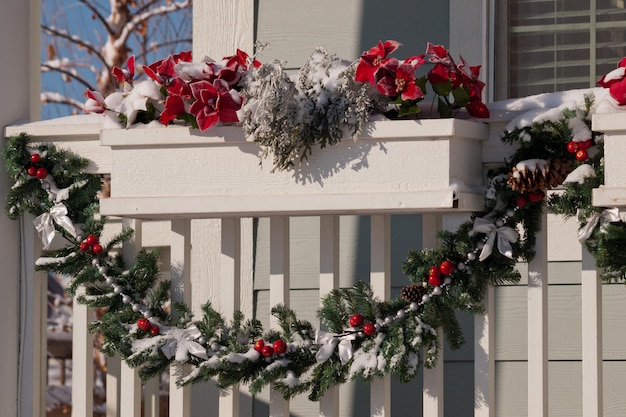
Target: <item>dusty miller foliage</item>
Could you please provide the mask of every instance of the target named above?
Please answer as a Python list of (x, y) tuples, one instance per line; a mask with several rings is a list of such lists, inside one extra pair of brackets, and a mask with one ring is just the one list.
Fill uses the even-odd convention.
[(295, 168), (310, 156), (314, 145), (323, 148), (327, 145), (335, 145), (345, 136), (357, 137), (363, 130), (370, 114), (383, 112), (387, 104), (387, 98), (373, 90), (368, 84), (354, 81), (356, 64), (351, 64), (327, 52), (321, 48), (317, 48), (302, 67), (298, 73), (289, 76), (284, 68), (284, 62), (277, 61), (262, 66), (255, 70), (246, 84), (244, 94), (247, 98), (247, 103), (244, 107), (242, 120), (244, 133), (262, 146), (264, 158), (271, 154), (273, 159), (274, 170), (285, 170)]

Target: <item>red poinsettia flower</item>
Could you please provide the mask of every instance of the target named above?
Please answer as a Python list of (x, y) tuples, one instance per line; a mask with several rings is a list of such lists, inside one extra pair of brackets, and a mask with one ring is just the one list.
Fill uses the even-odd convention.
[[(226, 63), (226, 67), (232, 67), (232, 65), (236, 63), (240, 67), (246, 70), (250, 69), (250, 59), (249, 55), (245, 52), (237, 48), (236, 55), (225, 57), (223, 59)], [(257, 68), (261, 66), (261, 62), (255, 59), (251, 61), (253, 68)]]
[(135, 65), (135, 56), (130, 56), (127, 61), (126, 66), (127, 64), (127, 69), (122, 69), (116, 66), (114, 66), (112, 70), (112, 74), (116, 77), (117, 81), (120, 82), (124, 81), (130, 84), (132, 84), (135, 72), (134, 73)]
[(369, 82), (373, 85), (376, 85), (374, 76), (377, 70), (389, 54), (396, 50), (401, 45), (398, 41), (388, 40), (384, 42), (380, 42), (376, 47), (371, 48), (368, 52), (364, 52), (361, 56), (359, 63), (356, 70), (355, 80), (361, 82)]
[(170, 94), (166, 99), (164, 105), (164, 109), (161, 114), (159, 118), (159, 122), (167, 126), (171, 121), (175, 120), (179, 116), (185, 114), (185, 104), (183, 99), (181, 96), (174, 94)]
[(375, 73), (376, 86), (380, 92), (388, 96), (393, 97), (400, 95), (402, 100), (416, 100), (424, 97), (424, 93), (415, 83), (415, 65), (419, 60), (410, 59), (409, 63), (405, 62), (401, 63), (395, 58), (390, 58), (383, 63)]
[(468, 113), (472, 116), (478, 118), (488, 118), (490, 115), (489, 110), (485, 104), (479, 99), (481, 98), (477, 98), (472, 100), (465, 106)]
[(604, 75), (597, 83), (599, 85), (605, 88), (609, 88), (610, 95), (617, 101), (619, 106), (626, 105), (626, 58), (623, 58), (619, 63), (616, 69)]
[(479, 79), (481, 66), (469, 66), (466, 62), (463, 57), (460, 57), (460, 62), (457, 66), (458, 71), (463, 85), (468, 93), (471, 100), (476, 98), (480, 100), (485, 85), (486, 84)]
[(84, 105), (83, 110), (84, 113), (92, 113), (101, 114), (106, 110), (106, 106), (105, 101), (103, 96), (100, 92), (94, 91), (87, 89), (85, 93), (88, 98)]
[(192, 92), (190, 87), (188, 83), (178, 77), (174, 77), (170, 82), (167, 88), (168, 94), (173, 95), (177, 95), (184, 99), (192, 99)]
[(452, 60), (450, 56), (449, 52), (444, 46), (440, 45), (435, 45), (429, 42), (427, 44), (427, 49), (425, 54), (429, 56), (429, 61), (436, 64), (440, 63), (444, 65), (449, 66), (452, 64)]
[(191, 83), (191, 87), (193, 96), (196, 100), (190, 107), (189, 112), (195, 116), (199, 128), (203, 131), (215, 126), (219, 122), (227, 123), (238, 122), (237, 111), (241, 108), (242, 102), (241, 97), (235, 92), (230, 90), (228, 84), (223, 80), (217, 79), (212, 83), (204, 80)]
[(175, 64), (179, 62), (191, 62), (192, 58), (191, 52), (182, 52), (178, 54), (171, 55), (164, 59), (159, 60), (148, 66), (143, 67), (145, 74), (159, 84), (164, 85), (168, 84), (170, 79), (176, 76)]

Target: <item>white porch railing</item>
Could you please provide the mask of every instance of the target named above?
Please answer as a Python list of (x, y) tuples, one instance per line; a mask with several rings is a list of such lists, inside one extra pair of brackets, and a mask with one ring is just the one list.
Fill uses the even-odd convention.
[[(100, 204), (103, 214), (124, 217), (137, 231), (134, 245), (122, 249), (129, 261), (140, 247), (164, 247), (164, 265), (170, 267), (174, 300), (186, 301), (196, 313), (207, 299), (227, 316), (238, 308), (248, 316), (253, 315), (252, 216), (269, 217), (270, 241), (269, 304), (290, 304), (290, 219), (301, 216), (319, 216), (319, 282), (320, 296), (339, 286), (340, 215), (357, 214), (370, 217), (370, 284), (379, 298), (391, 298), (391, 215), (401, 213), (422, 213), (422, 242), (425, 247), (437, 246), (435, 233), (442, 228), (444, 212), (480, 210), (480, 197), (470, 191), (452, 191), (450, 179), (454, 177), (469, 189), (481, 183), (482, 164), (499, 163), (508, 150), (499, 143), (500, 124), (488, 129), (486, 125), (458, 121), (446, 132), (441, 126), (425, 123), (426, 133), (405, 132), (392, 140), (397, 125), (379, 125), (364, 142), (368, 167), (357, 173), (342, 165), (353, 148), (347, 141), (344, 149), (317, 152), (314, 159), (332, 151), (334, 160), (321, 171), (311, 172), (324, 186), (297, 183), (289, 174), (262, 174), (249, 167), (259, 165), (253, 143), (232, 144), (243, 138), (229, 136), (227, 127), (210, 137), (191, 135), (188, 129), (180, 129), (183, 138), (170, 139), (171, 129), (100, 132), (96, 124), (58, 125), (43, 123), (8, 128), (7, 135), (25, 131), (37, 141), (52, 141), (92, 160), (91, 171), (112, 174), (112, 196)], [(549, 416), (547, 267), (548, 263), (548, 220), (544, 218), (544, 228), (537, 237), (537, 258), (528, 267), (528, 367), (527, 414), (534, 417)], [(583, 416), (602, 416), (602, 382), (601, 289), (591, 257), (582, 253)], [(494, 289), (488, 290), (486, 314), (474, 318), (474, 378), (466, 383), (474, 385), (474, 408), (463, 415), (496, 416), (496, 369), (494, 319)], [(135, 371), (111, 359), (107, 381), (107, 416), (139, 417), (142, 405), (147, 416), (159, 416), (157, 384), (147, 383), (143, 389)], [(392, 405), (391, 381), (387, 378), (370, 384), (370, 416), (413, 415), (444, 417), (444, 365), (443, 356), (436, 368), (420, 373), (423, 379), (422, 410), (397, 410)], [(92, 312), (75, 303), (74, 314), (73, 416), (92, 416), (93, 371), (90, 367), (93, 345), (85, 329)], [(192, 387), (177, 388), (171, 377), (169, 393), (169, 415), (182, 417), (202, 415), (250, 416), (251, 401), (244, 388), (231, 390), (208, 410), (193, 409)], [(333, 389), (319, 402), (319, 416), (340, 416), (341, 402), (339, 389)], [(276, 393), (269, 392), (269, 414), (274, 417), (289, 416), (289, 403)], [(443, 157), (422, 159), (405, 168), (407, 146), (417, 146), (410, 151)], [(220, 176), (218, 183), (210, 183), (193, 171), (202, 165), (216, 169), (211, 175)], [(397, 170), (400, 176), (385, 183), (375, 165), (380, 162), (386, 170)], [(42, 349), (46, 341), (34, 329), (35, 346)], [(44, 395), (37, 380), (33, 382), (33, 398)], [(409, 138), (418, 140), (416, 145), (407, 144)], [(481, 147), (481, 139), (490, 145)]]

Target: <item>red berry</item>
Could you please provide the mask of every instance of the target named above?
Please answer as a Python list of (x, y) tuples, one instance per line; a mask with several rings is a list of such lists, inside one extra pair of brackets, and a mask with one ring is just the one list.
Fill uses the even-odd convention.
[(429, 268), (429, 277), (432, 277), (439, 278), (441, 274), (439, 267), (435, 266), (433, 266)]
[(152, 325), (151, 325), (149, 329), (149, 333), (153, 336), (160, 334), (160, 328), (158, 325), (154, 324)]
[(99, 238), (95, 235), (91, 234), (87, 236), (88, 237), (84, 240), (91, 246), (92, 246), (99, 243)]
[(541, 201), (545, 198), (545, 193), (541, 190), (537, 190), (528, 194), (529, 200), (534, 203)]
[(140, 329), (138, 330), (146, 331), (144, 332), (150, 331), (152, 325), (148, 319), (146, 318), (141, 318), (137, 320), (137, 327)]
[(579, 143), (579, 149), (585, 150), (590, 148), (593, 144), (593, 143), (592, 139), (589, 139)]
[(28, 176), (29, 175), (35, 177), (37, 172), (37, 168), (33, 166), (32, 166), (27, 169)]
[(85, 252), (89, 251), (90, 247), (87, 243), (86, 241), (82, 241), (79, 246), (79, 250), (83, 252)]
[(580, 149), (576, 152), (575, 157), (578, 161), (584, 161), (588, 159), (588, 154), (586, 150), (584, 149)]
[(262, 349), (261, 353), (264, 357), (268, 358), (273, 356), (274, 353), (274, 349), (271, 347), (273, 346), (265, 345)]
[(360, 314), (356, 314), (352, 316), (349, 321), (351, 327), (357, 327), (362, 325), (364, 321), (364, 317)]
[(273, 344), (273, 352), (279, 355), (285, 353), (287, 349), (287, 344), (281, 339), (277, 339)]
[(440, 264), (439, 268), (440, 272), (444, 275), (450, 275), (454, 272), (455, 268), (454, 264), (449, 260), (445, 260)]
[(39, 154), (35, 153), (36, 154), (32, 154), (30, 158), (32, 163), (35, 164), (36, 164), (40, 163), (41, 159), (41, 156)]
[(43, 180), (44, 179), (48, 176), (48, 172), (46, 168), (40, 167), (42, 168), (37, 169), (36, 173), (36, 177)]
[(369, 322), (367, 323), (365, 323), (363, 327), (363, 331), (365, 335), (370, 336), (376, 333), (376, 328), (374, 324)]
[(254, 343), (254, 348), (257, 352), (262, 353), (262, 350), (265, 345), (264, 341), (261, 338)]
[(518, 198), (517, 196), (515, 203), (518, 207), (522, 207), (526, 205), (527, 203), (527, 199), (523, 196), (519, 196)]
[(94, 244), (92, 248), (93, 253), (97, 255), (101, 254), (103, 251), (103, 247), (99, 244)]
[(428, 282), (431, 286), (436, 287), (441, 285), (441, 280), (440, 276), (430, 276), (428, 280)]
[(567, 148), (568, 152), (572, 153), (576, 153), (579, 150), (580, 146), (579, 142), (571, 141), (569, 143), (568, 141)]

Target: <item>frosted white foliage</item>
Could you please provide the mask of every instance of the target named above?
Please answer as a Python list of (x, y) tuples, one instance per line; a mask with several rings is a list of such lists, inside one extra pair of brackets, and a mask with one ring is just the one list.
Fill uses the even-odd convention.
[(353, 361), (350, 367), (349, 373), (351, 378), (361, 375), (365, 378), (369, 377), (385, 370), (387, 362), (382, 353), (380, 348), (385, 336), (383, 333), (378, 333), (372, 342), (362, 346), (354, 352)]
[(250, 348), (247, 352), (243, 354), (237, 353), (230, 353), (224, 356), (223, 359), (233, 363), (238, 363), (238, 364), (242, 363), (247, 360), (253, 361), (257, 361), (261, 355), (254, 348)]
[(286, 373), (286, 377), (277, 381), (281, 382), (290, 388), (294, 388), (300, 385), (301, 385), (301, 381), (299, 379), (295, 374), (293, 371), (287, 371)]

